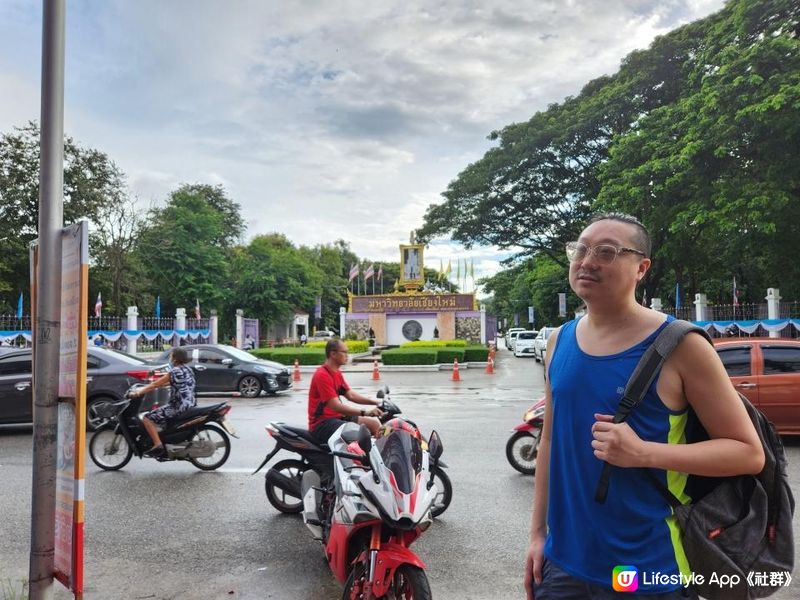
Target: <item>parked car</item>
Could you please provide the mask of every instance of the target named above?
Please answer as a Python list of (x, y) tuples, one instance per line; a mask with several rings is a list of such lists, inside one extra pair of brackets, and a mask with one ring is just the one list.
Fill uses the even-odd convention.
[(774, 423), (779, 433), (783, 435), (800, 435), (800, 340), (773, 338), (723, 338), (714, 341), (715, 348), (735, 388), (743, 394)]
[(537, 330), (525, 330), (518, 333), (514, 341), (513, 349), (515, 357), (532, 356), (534, 355), (534, 343), (535, 339), (538, 334)]
[(546, 354), (547, 341), (551, 333), (558, 328), (553, 327), (542, 327), (539, 331), (534, 341), (534, 359), (538, 362), (543, 362)]
[[(200, 393), (209, 392), (231, 392), (238, 391), (243, 397), (257, 397), (264, 391), (272, 395), (291, 388), (292, 384), (289, 370), (286, 366), (276, 362), (260, 359), (245, 351), (231, 346), (220, 344), (198, 344), (181, 346), (190, 353), (192, 359), (189, 365), (194, 372), (196, 381), (196, 391)], [(168, 359), (170, 349), (159, 356), (156, 362)]]
[[(105, 423), (109, 415), (107, 405), (123, 398), (126, 391), (135, 383), (147, 383), (166, 371), (166, 363), (150, 363), (140, 358), (116, 350), (89, 346), (87, 361), (87, 427), (90, 431)], [(29, 423), (33, 420), (32, 397), (32, 350), (20, 349), (0, 355), (0, 424)], [(155, 404), (163, 405), (169, 401), (169, 388), (161, 388), (148, 394), (141, 405), (147, 411)]]
[(514, 327), (508, 329), (505, 334), (505, 342), (506, 348), (513, 351), (513, 341), (517, 334), (521, 331), (525, 331), (525, 328), (518, 327)]
[(336, 336), (333, 331), (325, 330), (317, 330), (310, 339), (317, 341), (330, 339)]

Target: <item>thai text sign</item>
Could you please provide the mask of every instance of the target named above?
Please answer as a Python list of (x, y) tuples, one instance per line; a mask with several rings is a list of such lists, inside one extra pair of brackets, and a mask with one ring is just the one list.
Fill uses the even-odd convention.
[(353, 313), (413, 313), (459, 311), (474, 311), (474, 296), (470, 294), (413, 294), (409, 295), (357, 296), (352, 298), (351, 307)]

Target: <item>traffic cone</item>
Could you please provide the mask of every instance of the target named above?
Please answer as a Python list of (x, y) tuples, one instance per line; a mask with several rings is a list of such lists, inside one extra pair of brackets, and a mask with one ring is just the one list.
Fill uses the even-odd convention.
[(296, 381), (300, 381), (301, 379), (300, 371), (299, 367), (299, 363), (298, 359), (295, 359), (294, 363), (294, 367), (293, 380)]
[(486, 367), (485, 372), (487, 374), (494, 374), (494, 361), (490, 354), (488, 358)]
[(457, 359), (454, 359), (452, 375), (451, 381), (460, 381), (459, 369), (459, 365)]
[(372, 380), (380, 380), (380, 376), (377, 359), (375, 359), (374, 362), (372, 374)]

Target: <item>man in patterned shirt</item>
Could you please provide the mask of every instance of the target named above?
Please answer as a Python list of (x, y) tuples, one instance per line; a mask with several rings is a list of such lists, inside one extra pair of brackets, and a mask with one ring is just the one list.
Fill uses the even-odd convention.
[(157, 458), (166, 456), (166, 452), (160, 439), (158, 431), (166, 425), (168, 419), (173, 419), (188, 409), (196, 405), (194, 375), (188, 364), (191, 360), (188, 353), (184, 348), (174, 348), (170, 356), (170, 367), (169, 372), (153, 382), (131, 392), (132, 396), (139, 397), (156, 388), (168, 385), (171, 387), (170, 399), (168, 404), (147, 413), (142, 420), (143, 426), (153, 441), (153, 446), (146, 454)]

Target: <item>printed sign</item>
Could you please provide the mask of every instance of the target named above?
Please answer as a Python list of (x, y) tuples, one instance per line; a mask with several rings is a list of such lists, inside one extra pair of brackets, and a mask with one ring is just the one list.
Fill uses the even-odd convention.
[(423, 313), (428, 312), (432, 313), (454, 311), (474, 311), (474, 296), (470, 294), (413, 294), (411, 295), (355, 296), (351, 298), (351, 313)]
[(559, 309), (559, 317), (565, 317), (567, 313), (566, 293), (558, 293)]

